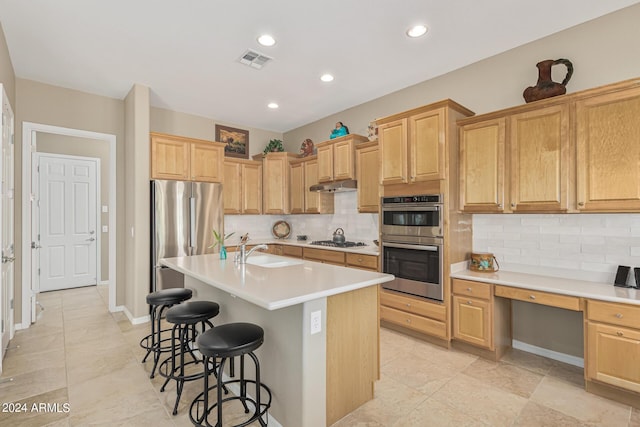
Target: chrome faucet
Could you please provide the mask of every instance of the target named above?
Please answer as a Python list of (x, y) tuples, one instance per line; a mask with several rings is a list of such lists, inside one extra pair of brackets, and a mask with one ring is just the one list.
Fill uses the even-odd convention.
[(245, 264), (247, 259), (254, 251), (259, 249), (266, 250), (269, 248), (266, 244), (261, 244), (257, 245), (249, 250), (248, 252), (246, 249), (246, 243), (241, 243), (239, 247), (239, 254), (236, 260), (239, 264)]

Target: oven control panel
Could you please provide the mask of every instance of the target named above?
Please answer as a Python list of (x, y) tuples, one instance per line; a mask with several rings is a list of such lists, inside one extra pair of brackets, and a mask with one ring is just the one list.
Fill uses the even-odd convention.
[(442, 195), (438, 194), (433, 194), (431, 195), (402, 196), (390, 197), (384, 197), (382, 201), (384, 205), (385, 204), (400, 204), (423, 203), (442, 203)]

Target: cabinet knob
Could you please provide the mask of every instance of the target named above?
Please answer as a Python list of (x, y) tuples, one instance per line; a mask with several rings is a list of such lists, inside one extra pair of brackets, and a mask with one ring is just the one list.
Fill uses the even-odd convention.
[(621, 313), (617, 313), (615, 316), (616, 318), (621, 319), (623, 318), (623, 315)]
[(528, 297), (532, 300), (535, 300), (536, 299), (535, 295), (530, 295), (530, 297)]
[(406, 319), (407, 324), (408, 323), (411, 323), (411, 319)]
[(619, 336), (623, 336), (624, 335), (623, 332), (619, 331), (618, 331), (615, 333)]
[(406, 303), (407, 308), (408, 307), (411, 307), (411, 304), (410, 303)]
[(472, 301), (468, 300), (467, 303), (468, 305), (472, 305)]
[(516, 204), (515, 203), (511, 203), (511, 207), (514, 208), (516, 207)]
[(502, 208), (503, 206), (500, 202), (497, 206), (498, 208)]
[(584, 202), (580, 202), (579, 201), (578, 206), (582, 206), (580, 207), (584, 206)]
[(472, 290), (469, 286), (466, 290), (469, 292), (472, 292)]
[(358, 258), (357, 262), (358, 261), (359, 262), (363, 262), (363, 259), (362, 258)]

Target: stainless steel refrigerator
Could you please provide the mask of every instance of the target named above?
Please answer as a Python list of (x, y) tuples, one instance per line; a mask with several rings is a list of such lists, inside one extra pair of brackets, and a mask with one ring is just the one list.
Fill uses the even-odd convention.
[(204, 254), (218, 252), (218, 248), (212, 249), (207, 247), (213, 243), (212, 230), (223, 233), (223, 205), (222, 184), (212, 183), (163, 180), (151, 181), (151, 291), (172, 288), (184, 287), (184, 275), (169, 268), (159, 265), (159, 259)]

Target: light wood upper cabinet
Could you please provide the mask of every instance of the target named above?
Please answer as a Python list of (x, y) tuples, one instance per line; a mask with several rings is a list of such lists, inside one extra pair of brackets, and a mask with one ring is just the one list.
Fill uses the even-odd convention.
[(293, 160), (291, 162), (290, 181), (291, 213), (334, 213), (333, 194), (308, 191), (310, 187), (318, 183), (318, 160), (316, 156), (310, 156), (305, 158)]
[(317, 149), (318, 169), (318, 182), (329, 182), (350, 179), (355, 179), (355, 149), (356, 143), (360, 142), (369, 141), (366, 137), (354, 134), (350, 134), (345, 136), (331, 140), (322, 142), (316, 145)]
[(407, 183), (408, 159), (407, 141), (408, 135), (408, 123), (406, 118), (397, 120), (386, 123), (379, 124), (378, 128), (379, 148), (381, 163), (381, 181), (383, 185), (388, 184), (398, 184)]
[(284, 152), (272, 152), (264, 156), (262, 160), (263, 164), (263, 214), (286, 214), (290, 213), (290, 180), (289, 176), (290, 170), (290, 161), (298, 157), (296, 154)]
[(358, 211), (362, 213), (366, 212), (375, 213), (379, 213), (380, 199), (379, 189), (380, 183), (380, 173), (378, 145), (376, 141), (368, 143), (360, 144), (356, 150), (356, 173), (358, 184), (357, 192), (358, 206)]
[(640, 88), (636, 87), (627, 90), (606, 93), (577, 100), (575, 105), (576, 115), (577, 177), (577, 208), (581, 211), (639, 211), (640, 204)]
[(261, 162), (238, 159), (227, 159), (224, 163), (224, 179), (223, 183), (224, 205), (224, 214), (262, 214), (262, 166)]
[(186, 180), (208, 182), (222, 182), (223, 174), (224, 144), (215, 142), (182, 137), (157, 133), (151, 133), (151, 179)]
[(570, 150), (569, 129), (569, 105), (557, 105), (508, 116), (510, 131), (508, 144), (510, 148), (510, 208), (513, 212), (540, 211), (568, 211), (569, 161)]
[(460, 203), (461, 209), (467, 212), (502, 212), (504, 208), (505, 184), (505, 152), (506, 120), (501, 118), (460, 126)]
[(409, 178), (411, 182), (415, 182), (444, 179), (445, 175), (445, 163), (444, 159), (445, 153), (445, 109), (438, 109), (409, 117), (408, 121), (409, 127), (409, 147), (410, 163)]

